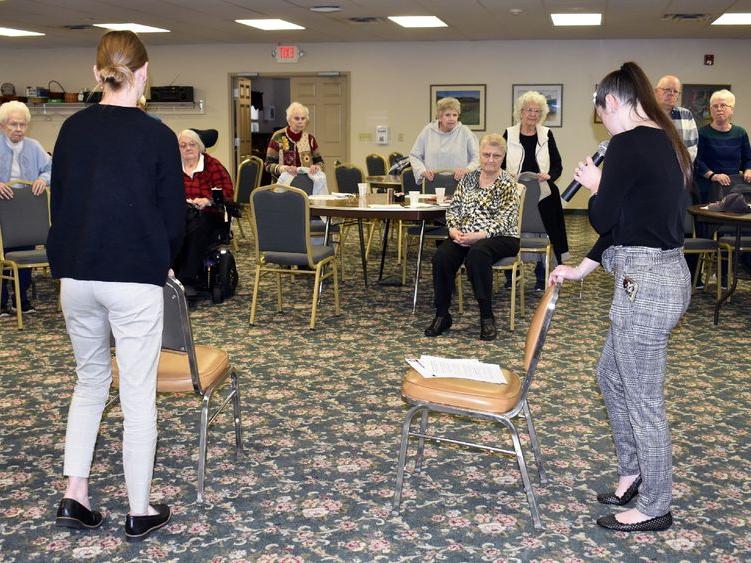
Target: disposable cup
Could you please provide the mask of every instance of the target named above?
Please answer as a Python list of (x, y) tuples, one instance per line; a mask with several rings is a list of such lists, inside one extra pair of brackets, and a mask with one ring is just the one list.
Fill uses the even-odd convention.
[(362, 197), (366, 196), (368, 192), (369, 184), (367, 183), (358, 183), (358, 188), (359, 196)]
[(409, 194), (409, 201), (410, 207), (417, 207), (419, 203), (419, 198), (420, 192), (418, 191), (410, 191)]
[(436, 200), (437, 204), (442, 204), (445, 200), (445, 188), (435, 188), (435, 190)]

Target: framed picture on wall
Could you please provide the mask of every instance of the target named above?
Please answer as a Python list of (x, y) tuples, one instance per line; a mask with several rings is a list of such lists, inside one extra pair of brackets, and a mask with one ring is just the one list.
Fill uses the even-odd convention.
[(460, 121), (470, 129), (476, 131), (486, 131), (486, 84), (479, 85), (430, 85), (430, 120), (435, 119), (436, 107), (438, 101), (443, 98), (448, 97), (453, 97), (459, 100), (461, 107), (461, 112)]
[(722, 85), (700, 84), (684, 84), (682, 92), (680, 106), (685, 107), (691, 111), (698, 126), (700, 127), (711, 122), (711, 117), (709, 107), (709, 101), (713, 92), (723, 89), (731, 90), (731, 85), (727, 84)]
[(546, 98), (549, 108), (549, 112), (543, 125), (550, 127), (562, 127), (562, 106), (563, 84), (514, 84), (512, 87), (512, 117), (514, 112), (514, 105), (519, 97), (527, 91), (536, 91), (541, 94)]

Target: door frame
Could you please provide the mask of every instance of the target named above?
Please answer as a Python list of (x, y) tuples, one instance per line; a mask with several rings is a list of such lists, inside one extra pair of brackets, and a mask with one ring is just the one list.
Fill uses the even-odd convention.
[[(228, 73), (228, 106), (230, 110), (228, 114), (230, 137), (231, 141), (230, 146), (234, 160), (236, 153), (234, 145), (237, 132), (235, 128), (234, 111), (234, 101), (233, 92), (236, 77), (243, 78), (249, 78), (251, 81), (251, 90), (254, 79), (263, 78), (288, 78), (309, 77), (313, 76), (318, 77), (326, 77), (343, 76), (347, 78), (345, 86), (347, 119), (346, 121), (345, 140), (346, 161), (349, 161), (351, 154), (351, 72), (347, 71), (327, 71), (287, 72), (256, 72), (250, 71)], [(240, 163), (236, 163), (232, 172), (233, 179), (236, 174), (237, 166)], [(252, 134), (251, 132), (251, 152), (253, 147)]]

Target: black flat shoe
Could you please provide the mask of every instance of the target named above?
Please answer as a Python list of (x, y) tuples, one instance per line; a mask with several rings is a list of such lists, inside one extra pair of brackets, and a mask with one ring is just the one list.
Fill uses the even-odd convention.
[(93, 511), (88, 509), (76, 500), (68, 498), (63, 498), (60, 502), (57, 512), (56, 519), (56, 526), (77, 529), (95, 529), (100, 527), (104, 521), (103, 515), (98, 511)]
[(425, 336), (432, 337), (438, 336), (447, 330), (452, 326), (452, 318), (450, 314), (445, 315), (447, 316), (435, 316), (428, 327), (424, 331)]
[(604, 528), (619, 531), (631, 532), (650, 531), (661, 531), (666, 530), (671, 527), (673, 520), (671, 512), (665, 513), (667, 514), (636, 523), (621, 523), (616, 519), (614, 514), (607, 515), (602, 517), (597, 520), (597, 524)]
[(598, 493), (597, 498), (598, 502), (605, 504), (612, 505), (622, 506), (630, 502), (638, 493), (639, 487), (642, 481), (641, 477), (638, 477), (629, 487), (621, 497), (617, 496), (614, 492), (610, 493)]
[(125, 529), (126, 541), (131, 542), (143, 541), (154, 531), (166, 525), (169, 521), (171, 517), (171, 510), (169, 506), (164, 504), (153, 504), (152, 506), (158, 513), (154, 515), (134, 516), (126, 515)]
[(492, 318), (485, 318), (481, 319), (480, 339), (484, 341), (491, 341), (497, 339), (497, 331), (495, 321), (495, 319), (491, 317)]

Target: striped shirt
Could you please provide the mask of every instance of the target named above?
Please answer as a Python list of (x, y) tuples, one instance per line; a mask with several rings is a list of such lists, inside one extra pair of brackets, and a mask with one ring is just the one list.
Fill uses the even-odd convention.
[(697, 154), (698, 138), (698, 131), (696, 123), (691, 111), (686, 108), (675, 106), (670, 113), (670, 117), (677, 131), (689, 153), (692, 163), (695, 159)]

